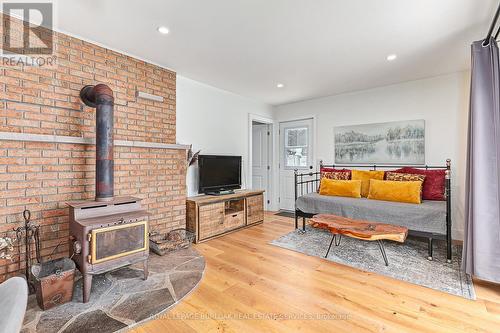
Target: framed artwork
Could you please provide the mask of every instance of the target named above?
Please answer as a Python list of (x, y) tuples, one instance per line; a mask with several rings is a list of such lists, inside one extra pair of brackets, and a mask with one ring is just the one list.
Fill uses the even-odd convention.
[(410, 120), (408, 121), (402, 121), (334, 127), (334, 136), (335, 164), (351, 164), (355, 163), (364, 164), (392, 164), (425, 165), (425, 120)]

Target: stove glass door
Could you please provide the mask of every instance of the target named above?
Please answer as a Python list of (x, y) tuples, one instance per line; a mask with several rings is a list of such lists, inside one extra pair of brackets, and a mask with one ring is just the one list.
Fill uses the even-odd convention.
[(91, 243), (91, 263), (94, 264), (122, 257), (131, 254), (147, 250), (148, 245), (147, 238), (148, 234), (147, 221), (141, 221), (133, 223), (102, 228), (92, 230)]

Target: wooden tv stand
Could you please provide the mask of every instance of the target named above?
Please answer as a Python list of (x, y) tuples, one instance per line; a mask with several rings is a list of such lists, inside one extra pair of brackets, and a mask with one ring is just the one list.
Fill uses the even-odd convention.
[(186, 205), (187, 229), (195, 234), (195, 243), (203, 242), (216, 237), (261, 223), (264, 221), (264, 205), (263, 190), (241, 190), (232, 194), (216, 196), (204, 195), (196, 196), (187, 198)]

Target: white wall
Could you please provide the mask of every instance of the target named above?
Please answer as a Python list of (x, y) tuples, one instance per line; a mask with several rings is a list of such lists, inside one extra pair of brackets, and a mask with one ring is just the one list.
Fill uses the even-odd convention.
[(332, 163), (334, 155), (333, 136), (333, 126), (404, 120), (424, 119), (426, 127), (426, 164), (431, 165), (444, 165), (447, 157), (452, 159), (453, 238), (458, 239), (463, 239), (464, 216), (465, 157), (466, 153), (467, 118), (469, 86), (468, 72), (460, 72), (447, 75), (355, 92), (321, 98), (279, 106), (275, 108), (274, 116), (276, 121), (280, 121), (294, 119), (312, 115), (316, 115), (316, 155), (317, 159)]
[[(250, 183), (248, 165), (249, 136), (248, 132), (249, 120), (249, 114), (272, 118), (273, 108), (269, 105), (259, 102), (177, 75), (177, 143), (193, 144), (193, 150), (201, 150), (202, 154), (222, 154), (242, 156), (243, 163), (242, 180), (244, 189)], [(188, 195), (197, 195), (197, 167), (191, 167), (188, 171)]]

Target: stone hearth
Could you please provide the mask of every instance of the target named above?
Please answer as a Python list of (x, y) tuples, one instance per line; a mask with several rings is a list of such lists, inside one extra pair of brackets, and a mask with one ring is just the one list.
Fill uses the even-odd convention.
[(150, 273), (148, 280), (142, 280), (142, 265), (127, 267), (104, 274), (95, 276), (89, 303), (82, 303), (82, 281), (80, 275), (75, 283), (73, 301), (43, 312), (37, 305), (35, 295), (30, 295), (24, 326), (22, 332), (52, 333), (59, 332), (98, 332), (102, 333), (119, 331), (133, 326), (165, 311), (177, 303), (196, 287), (201, 280), (205, 267), (205, 260), (196, 250), (191, 249), (177, 251), (162, 257), (151, 254), (149, 263)]

